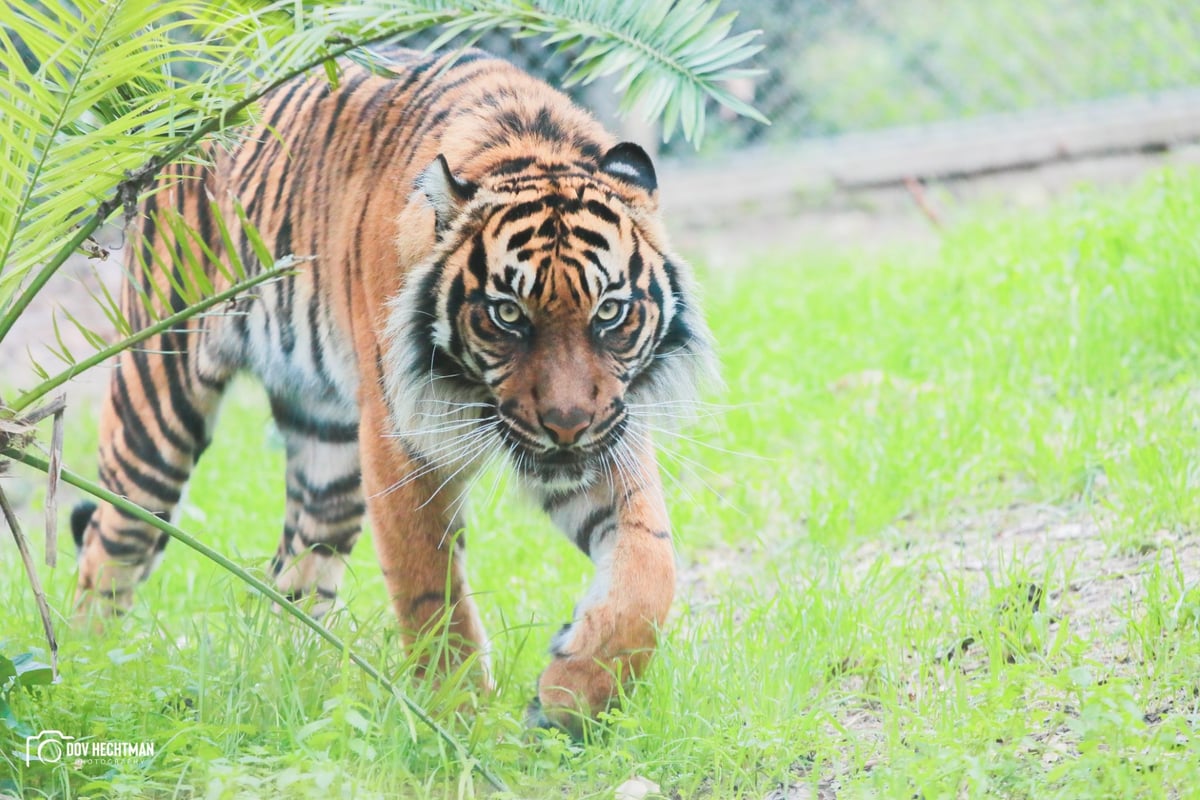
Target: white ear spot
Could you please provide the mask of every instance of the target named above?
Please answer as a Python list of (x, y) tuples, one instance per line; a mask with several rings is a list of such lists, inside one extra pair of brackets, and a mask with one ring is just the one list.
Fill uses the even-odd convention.
[(612, 162), (607, 165), (607, 172), (624, 175), (636, 179), (639, 175), (638, 170), (632, 165), (622, 162)]
[(615, 146), (604, 155), (599, 164), (600, 170), (628, 183), (639, 187), (650, 193), (655, 192), (657, 188), (657, 177), (650, 157), (639, 145), (629, 142), (624, 142)]

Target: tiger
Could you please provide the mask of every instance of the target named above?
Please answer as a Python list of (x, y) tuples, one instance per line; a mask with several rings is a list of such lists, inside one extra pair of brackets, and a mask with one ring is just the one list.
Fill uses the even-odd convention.
[[(658, 408), (687, 401), (715, 374), (712, 338), (699, 306), (693, 271), (667, 241), (654, 165), (642, 146), (618, 140), (567, 96), (502, 59), (478, 50), (446, 53), (390, 50), (387, 74), (347, 61), (335, 86), (325, 75), (303, 75), (272, 90), (238, 142), (163, 171), (130, 227), (120, 304), (135, 328), (151, 321), (145, 303), (165, 314), (182, 308), (180, 264), (193, 257), (217, 291), (233, 280), (218, 264), (233, 249), (250, 275), (272, 266), (256, 256), (255, 237), (278, 259), (295, 255), (295, 268), (234, 301), (223, 313), (199, 316), (120, 354), (100, 411), (98, 459), (101, 485), (170, 520), (193, 469), (209, 443), (222, 394), (235, 374), (249, 372), (263, 384), (286, 454), (286, 505), (281, 539), (268, 568), (280, 593), (321, 613), (335, 604), (344, 569), (367, 515), (388, 592), (407, 647), (440, 624), (450, 645), (427, 666), (437, 675), (473, 656), (485, 688), (493, 688), (487, 638), (466, 576), (465, 486), (484, 463), (505, 462), (522, 490), (594, 565), (594, 576), (567, 623), (551, 637), (548, 660), (527, 711), (528, 724), (579, 734), (649, 665), (674, 597), (676, 559), (649, 416)], [(78, 549), (77, 616), (102, 619), (130, 610), (134, 589), (160, 562), (168, 537), (109, 503), (77, 507), (70, 520)], [(196, 232), (193, 238), (162, 222), (168, 211)]]

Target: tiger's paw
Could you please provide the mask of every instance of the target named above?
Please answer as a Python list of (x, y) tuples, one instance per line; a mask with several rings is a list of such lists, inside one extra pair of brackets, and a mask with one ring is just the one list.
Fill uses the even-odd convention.
[(75, 630), (95, 636), (101, 634), (110, 627), (113, 621), (125, 615), (132, 608), (132, 598), (131, 593), (116, 594), (100, 592), (93, 589), (80, 587), (77, 591), (72, 618), (72, 626)]
[(587, 720), (578, 712), (572, 712), (569, 717), (561, 713), (549, 713), (545, 710), (539, 697), (535, 696), (528, 703), (525, 714), (525, 728), (530, 731), (560, 731), (566, 734), (573, 742), (581, 744), (584, 740), (584, 730)]
[(585, 741), (585, 734), (596, 727), (596, 715), (612, 707), (618, 696), (618, 687), (612, 671), (593, 659), (565, 657), (557, 659), (548, 666), (539, 679), (538, 695), (530, 702), (526, 712), (526, 725), (530, 728), (550, 728), (565, 731), (575, 742)]
[[(345, 604), (336, 593), (318, 588), (314, 593), (295, 589), (282, 592), (289, 603), (318, 621), (324, 621), (327, 617), (344, 608)], [(281, 617), (289, 615), (276, 601), (271, 607), (271, 612)]]

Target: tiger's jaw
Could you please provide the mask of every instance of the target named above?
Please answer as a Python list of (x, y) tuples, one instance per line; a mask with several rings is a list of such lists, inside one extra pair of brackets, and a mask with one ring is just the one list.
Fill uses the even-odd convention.
[(501, 434), (505, 440), (509, 461), (517, 475), (530, 487), (545, 494), (558, 494), (586, 489), (608, 474), (618, 465), (627, 460), (625, 438), (628, 425), (627, 418), (622, 414), (620, 419), (611, 425), (604, 434), (574, 446), (564, 447), (551, 445), (531, 446), (511, 423), (505, 422), (501, 414)]

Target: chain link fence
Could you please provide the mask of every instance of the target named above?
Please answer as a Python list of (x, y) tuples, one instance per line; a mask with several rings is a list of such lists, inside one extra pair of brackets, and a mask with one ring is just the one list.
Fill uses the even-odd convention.
[[(773, 120), (766, 127), (713, 106), (702, 154), (736, 150), (759, 144), (785, 144), (809, 138), (976, 117), (994, 113), (1051, 108), (1105, 98), (1200, 86), (1200, 3), (1195, 0), (723, 0), (722, 10), (740, 12), (734, 30), (761, 29), (765, 48), (756, 61), (763, 74), (739, 82), (733, 89)], [(532, 42), (490, 35), (480, 45), (556, 83), (566, 64)], [(576, 98), (607, 116), (613, 103), (595, 88), (574, 90)], [(680, 156), (694, 154), (693, 147), (679, 138), (663, 146), (663, 153)]]

